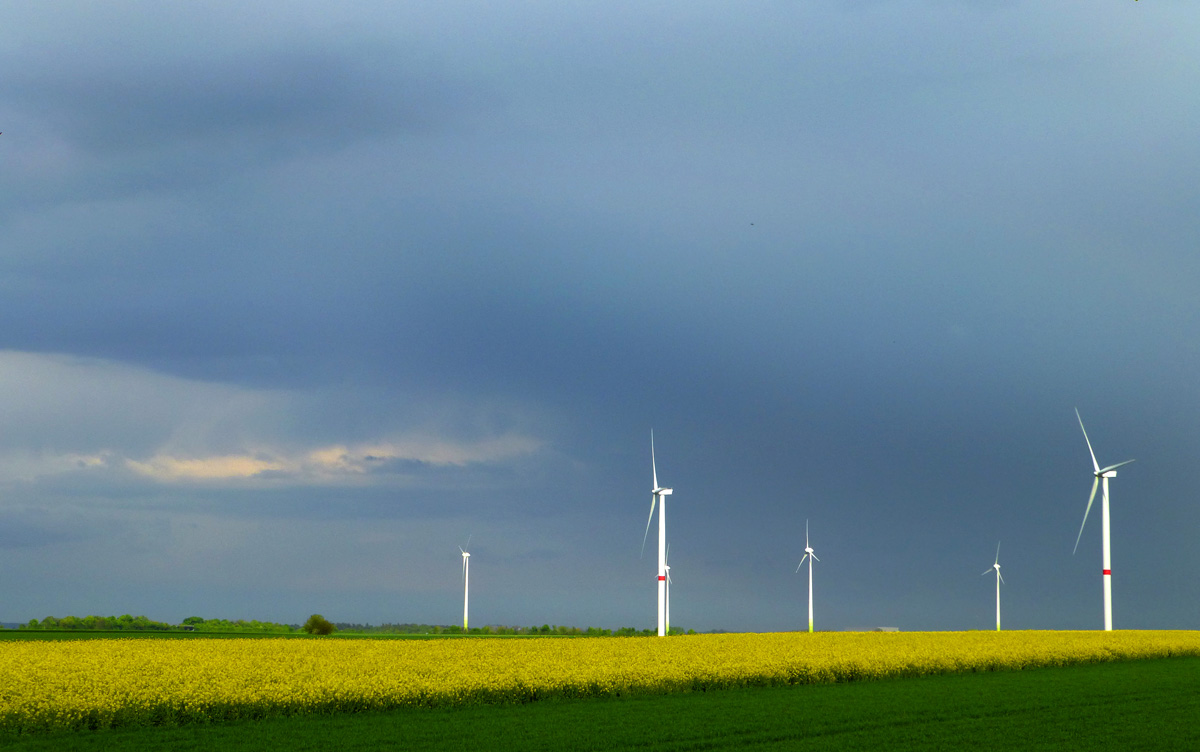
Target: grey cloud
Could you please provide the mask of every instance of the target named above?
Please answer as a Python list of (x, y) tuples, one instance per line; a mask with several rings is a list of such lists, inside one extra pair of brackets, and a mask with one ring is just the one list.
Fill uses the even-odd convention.
[(237, 55), (225, 60), (168, 60), (131, 67), (86, 67), (81, 70), (57, 71), (54, 77), (13, 76), (1, 92), (29, 109), (46, 113), (51, 125), (76, 145), (94, 154), (150, 149), (201, 147), (244, 149), (251, 145), (268, 147), (266, 152), (255, 149), (256, 158), (287, 150), (288, 144), (303, 144), (313, 151), (329, 151), (362, 136), (416, 130), (444, 117), (445, 108), (453, 104), (454, 91), (427, 78), (406, 81), (405, 62), (394, 50), (349, 59), (333, 51), (286, 50)]

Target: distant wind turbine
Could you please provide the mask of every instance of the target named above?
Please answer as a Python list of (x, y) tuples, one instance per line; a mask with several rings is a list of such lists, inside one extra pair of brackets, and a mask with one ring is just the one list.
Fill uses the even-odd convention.
[(995, 562), (992, 567), (984, 571), (981, 576), (987, 575), (994, 570), (997, 579), (996, 584), (996, 630), (1001, 631), (1000, 591), (1000, 586), (1003, 581), (1000, 571), (1000, 566), (998, 563), (998, 555), (1000, 544), (998, 541)]
[[(462, 555), (464, 594), (464, 607), (463, 628), (464, 634), (468, 629), (468, 610), (469, 588), (469, 561), (470, 553), (461, 546), (459, 546)], [(469, 548), (470, 535), (466, 546)]]
[(808, 630), (811, 634), (814, 630), (813, 609), (813, 599), (812, 564), (813, 560), (819, 561), (809, 543), (809, 537), (808, 520), (806, 520), (806, 541), (805, 554), (800, 561), (797, 567), (796, 572), (798, 573), (805, 560), (808, 559), (810, 564), (809, 571), (808, 617)]
[(1078, 409), (1076, 408), (1077, 417), (1087, 443), (1093, 464), (1095, 478), (1073, 553), (1077, 550), (1084, 526), (1098, 487), (1102, 483), (1102, 541), (1104, 612), (1104, 630), (1112, 631), (1111, 585), (1110, 536), (1109, 479), (1117, 476), (1116, 469), (1136, 460), (1129, 460), (1105, 467), (1100, 468), (1082, 422)]
[(643, 554), (650, 523), (654, 515), (655, 504), (658, 504), (659, 512), (658, 571), (657, 632), (658, 636), (666, 636), (666, 615), (665, 611), (666, 589), (666, 526), (665, 497), (673, 493), (672, 489), (659, 486), (657, 479), (654, 449), (653, 430), (651, 436), (653, 485), (652, 492), (652, 503), (644, 537), (642, 550)]

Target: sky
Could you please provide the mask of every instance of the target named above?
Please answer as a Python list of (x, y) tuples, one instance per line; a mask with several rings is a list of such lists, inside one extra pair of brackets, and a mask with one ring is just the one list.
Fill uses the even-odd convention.
[(716, 2), (288, 2), (65, 2), (0, 6), (0, 621), (124, 612), (174, 623), (188, 616), (301, 623), (314, 612), (337, 622), (458, 624), (462, 612), (461, 546), (470, 546), (471, 625), (655, 626), (657, 565), (654, 533), (641, 553), (651, 501), (651, 430), (659, 482), (667, 486), (673, 627), (771, 632), (807, 627), (807, 572), (795, 572), (811, 530), (816, 629), (992, 629), (998, 542), (1006, 629), (1094, 629), (1102, 627), (1100, 498), (1072, 554), (1094, 477), (1076, 407), (1102, 466), (1134, 458), (1111, 483), (1114, 627), (1148, 629), (1200, 628), (1200, 506), (1191, 469), (1200, 453), (1200, 95), (1200, 7), (1184, 0)]

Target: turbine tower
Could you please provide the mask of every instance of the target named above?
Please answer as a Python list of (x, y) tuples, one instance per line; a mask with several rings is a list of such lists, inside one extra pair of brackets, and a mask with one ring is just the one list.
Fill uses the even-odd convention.
[[(463, 628), (464, 634), (468, 629), (468, 609), (469, 587), (469, 561), (470, 553), (460, 546), (460, 551), (462, 555), (464, 592), (464, 605)], [(469, 537), (467, 545), (469, 548), (470, 537)]]
[(819, 561), (809, 543), (808, 519), (806, 522), (806, 543), (805, 554), (800, 561), (797, 567), (796, 572), (798, 573), (805, 560), (808, 559), (810, 564), (809, 571), (808, 617), (808, 630), (810, 634), (814, 631), (813, 610), (812, 564), (813, 560)]
[(1078, 409), (1076, 408), (1077, 417), (1087, 443), (1093, 464), (1095, 477), (1089, 500), (1073, 552), (1077, 550), (1084, 526), (1096, 493), (1097, 486), (1102, 484), (1102, 541), (1104, 612), (1104, 631), (1112, 631), (1111, 590), (1110, 532), (1109, 493), (1109, 479), (1117, 476), (1116, 469), (1134, 461), (1132, 459), (1102, 468), (1100, 468), (1082, 422)]
[(997, 579), (996, 584), (996, 630), (1001, 631), (1000, 594), (1000, 586), (1003, 581), (1000, 571), (1000, 566), (998, 563), (998, 555), (1000, 544), (998, 541), (995, 562), (992, 567), (984, 571), (981, 576), (985, 576), (994, 570)]
[(664, 567), (666, 579), (665, 594), (665, 618), (666, 632), (669, 636), (670, 624), (670, 590), (671, 580), (669, 563), (665, 563), (669, 560), (669, 543), (664, 558)]
[(665, 497), (672, 494), (672, 489), (659, 486), (657, 479), (654, 450), (653, 430), (651, 436), (653, 485), (651, 510), (648, 519), (642, 547), (643, 554), (650, 523), (654, 515), (655, 504), (658, 503), (659, 513), (658, 573), (657, 582), (658, 591), (657, 612), (657, 636), (666, 636), (666, 615), (665, 611), (666, 591), (666, 530)]

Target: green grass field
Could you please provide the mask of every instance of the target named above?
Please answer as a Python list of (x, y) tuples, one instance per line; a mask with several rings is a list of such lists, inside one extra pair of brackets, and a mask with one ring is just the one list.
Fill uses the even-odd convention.
[(1005, 672), (947, 675), (913, 679), (616, 699), (538, 702), (527, 705), (290, 718), (257, 722), (174, 728), (155, 728), (0, 738), (0, 747), (15, 750), (330, 750), (462, 750), (466, 749), (577, 750), (842, 750), (920, 749), (1049, 750), (1194, 750), (1200, 748), (1200, 658), (1175, 658)]

